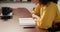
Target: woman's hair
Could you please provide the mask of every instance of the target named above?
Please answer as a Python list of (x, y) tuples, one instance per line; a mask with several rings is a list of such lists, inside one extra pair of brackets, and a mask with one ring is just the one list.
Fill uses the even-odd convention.
[(47, 3), (53, 2), (57, 4), (58, 2), (58, 0), (39, 0), (40, 3), (44, 5), (49, 4)]

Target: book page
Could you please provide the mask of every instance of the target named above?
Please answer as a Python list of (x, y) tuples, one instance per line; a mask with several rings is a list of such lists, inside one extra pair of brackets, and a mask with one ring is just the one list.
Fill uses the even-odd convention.
[(19, 18), (19, 21), (20, 25), (35, 25), (35, 21), (31, 18)]

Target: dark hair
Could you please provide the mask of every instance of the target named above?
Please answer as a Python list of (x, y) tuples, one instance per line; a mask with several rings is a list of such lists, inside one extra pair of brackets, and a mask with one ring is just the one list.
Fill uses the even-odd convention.
[(58, 2), (58, 0), (39, 0), (40, 3), (44, 5), (49, 4), (47, 3), (53, 2), (57, 4)]

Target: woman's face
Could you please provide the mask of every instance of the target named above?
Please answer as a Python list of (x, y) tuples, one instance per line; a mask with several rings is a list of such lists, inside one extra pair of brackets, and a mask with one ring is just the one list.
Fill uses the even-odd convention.
[(39, 3), (39, 0), (32, 0), (34, 4), (35, 2), (35, 4)]

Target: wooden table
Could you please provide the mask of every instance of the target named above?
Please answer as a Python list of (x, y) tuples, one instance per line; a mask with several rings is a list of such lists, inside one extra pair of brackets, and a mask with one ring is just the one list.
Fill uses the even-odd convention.
[(13, 9), (13, 14), (14, 12), (13, 18), (6, 21), (0, 19), (0, 32), (38, 32), (40, 31), (36, 28), (24, 29), (21, 28), (23, 27), (20, 27), (18, 18), (31, 18), (32, 17), (30, 12), (25, 8), (20, 8), (16, 9)]

